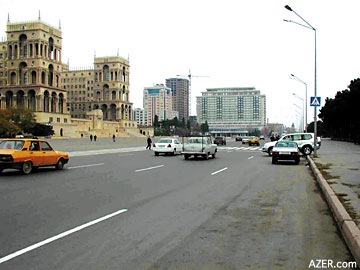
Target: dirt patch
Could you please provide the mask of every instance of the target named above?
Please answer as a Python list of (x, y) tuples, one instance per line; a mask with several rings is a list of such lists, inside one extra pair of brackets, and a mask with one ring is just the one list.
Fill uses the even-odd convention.
[(320, 171), (323, 176), (326, 180), (333, 179), (340, 179), (340, 176), (332, 175), (327, 171), (333, 164), (331, 163), (322, 164), (320, 163), (315, 162), (315, 163), (317, 167)]
[(358, 227), (360, 224), (360, 218), (357, 213), (353, 206), (351, 204), (350, 200), (344, 197), (349, 196), (345, 193), (336, 193), (337, 196), (340, 201), (345, 208), (348, 213), (353, 220), (356, 224)]
[(357, 185), (346, 183), (340, 183), (343, 185), (351, 188), (352, 187), (356, 187)]

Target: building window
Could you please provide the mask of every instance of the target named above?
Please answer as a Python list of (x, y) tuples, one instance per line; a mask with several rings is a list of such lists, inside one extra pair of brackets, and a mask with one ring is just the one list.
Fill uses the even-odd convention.
[(49, 121), (50, 123), (53, 122), (53, 117), (49, 117)]
[(60, 118), (57, 118), (57, 122), (59, 123), (60, 122)]

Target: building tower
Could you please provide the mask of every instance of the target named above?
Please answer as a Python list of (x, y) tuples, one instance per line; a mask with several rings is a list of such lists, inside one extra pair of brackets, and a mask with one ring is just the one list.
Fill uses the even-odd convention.
[(189, 81), (188, 79), (178, 78), (168, 78), (170, 79), (166, 79), (166, 86), (172, 90), (172, 109), (173, 111), (177, 111), (179, 115), (179, 120), (185, 119), (185, 122), (188, 121), (189, 115)]
[(49, 122), (66, 123), (70, 122), (70, 116), (67, 112), (66, 105), (67, 96), (66, 91), (62, 89), (61, 80), (62, 66), (61, 62), (62, 40), (62, 34), (60, 29), (51, 26), (39, 20), (38, 21), (19, 23), (13, 23), (7, 22), (7, 40), (0, 43), (0, 83), (0, 108), (5, 109), (13, 107), (27, 108), (34, 112), (38, 122)]

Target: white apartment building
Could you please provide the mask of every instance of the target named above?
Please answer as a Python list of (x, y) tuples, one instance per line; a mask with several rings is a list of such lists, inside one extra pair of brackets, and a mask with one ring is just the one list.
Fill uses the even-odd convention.
[(259, 90), (257, 90), (253, 87), (234, 87), (232, 88), (208, 88), (206, 92), (202, 92), (202, 96), (197, 97), (197, 115), (199, 123), (204, 123), (207, 121), (210, 133), (214, 135), (225, 135), (229, 136), (234, 135), (245, 135), (251, 130), (256, 128), (260, 129), (266, 125), (266, 96), (261, 94)]
[(157, 115), (159, 121), (171, 119), (172, 109), (172, 94), (171, 89), (167, 87), (163, 84), (158, 84), (152, 87), (145, 87), (143, 94), (143, 101), (144, 109), (147, 114), (147, 122), (150, 127), (155, 119), (155, 115)]
[(133, 119), (137, 121), (138, 125), (147, 126), (148, 126), (147, 117), (147, 111), (145, 109), (141, 108), (136, 108), (133, 110), (134, 116), (133, 114)]

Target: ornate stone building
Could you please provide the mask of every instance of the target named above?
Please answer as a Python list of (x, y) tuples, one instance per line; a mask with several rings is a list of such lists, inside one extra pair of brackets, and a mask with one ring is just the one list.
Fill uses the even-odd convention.
[(40, 21), (28, 22), (10, 23), (8, 19), (6, 41), (0, 42), (0, 97), (1, 101), (0, 105), (1, 109), (13, 107), (24, 107), (34, 111), (38, 122), (47, 122), (70, 123), (70, 116), (66, 109), (67, 92), (62, 88), (61, 82), (62, 70), (61, 56), (62, 46), (62, 37), (61, 30)]

